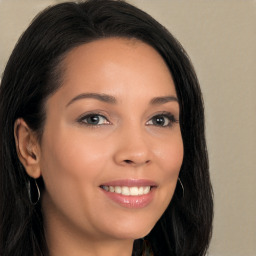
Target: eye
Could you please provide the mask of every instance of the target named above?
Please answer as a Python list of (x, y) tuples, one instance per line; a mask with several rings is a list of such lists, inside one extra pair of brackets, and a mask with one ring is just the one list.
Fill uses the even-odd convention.
[(154, 116), (145, 124), (150, 125), (151, 125), (163, 127), (168, 127), (172, 126), (173, 123), (178, 122), (175, 118), (171, 113), (165, 113), (163, 114), (159, 114)]
[(78, 122), (89, 126), (95, 126), (99, 125), (110, 124), (110, 123), (107, 119), (107, 118), (99, 114), (96, 114), (92, 113), (94, 114), (90, 114), (80, 117), (82, 118), (79, 118)]

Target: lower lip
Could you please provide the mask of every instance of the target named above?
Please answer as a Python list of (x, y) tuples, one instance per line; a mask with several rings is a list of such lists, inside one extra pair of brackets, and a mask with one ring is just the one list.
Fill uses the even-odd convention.
[(126, 196), (124, 195), (106, 191), (103, 188), (102, 190), (107, 197), (116, 203), (122, 206), (123, 207), (129, 208), (133, 208), (137, 209), (139, 208), (143, 208), (149, 205), (153, 199), (154, 197), (155, 188), (152, 188), (149, 193), (145, 195), (135, 196)]

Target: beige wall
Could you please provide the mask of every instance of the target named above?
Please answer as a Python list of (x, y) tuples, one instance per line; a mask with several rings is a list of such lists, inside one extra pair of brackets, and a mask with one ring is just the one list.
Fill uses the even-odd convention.
[[(178, 38), (190, 55), (200, 80), (205, 100), (207, 137), (209, 152), (211, 174), (215, 196), (215, 217), (213, 238), (209, 252), (209, 256), (256, 256), (256, 132), (256, 4), (256, 0), (216, 0), (212, 1), (188, 0), (133, 0), (129, 2), (135, 4), (151, 14), (162, 23)], [(2, 72), (9, 55), (18, 37), (28, 24), (33, 16), (44, 7), (52, 3), (61, 2), (56, 0), (0, 0), (0, 72)]]

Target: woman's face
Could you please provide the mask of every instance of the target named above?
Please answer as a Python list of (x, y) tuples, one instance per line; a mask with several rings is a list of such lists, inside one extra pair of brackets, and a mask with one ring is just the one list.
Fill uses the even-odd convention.
[(82, 45), (71, 51), (64, 60), (63, 86), (46, 101), (46, 121), (40, 147), (40, 169), (45, 185), (45, 190), (43, 196), (43, 210), (46, 222), (46, 229), (73, 234), (82, 234), (89, 239), (134, 239), (145, 236), (154, 226), (169, 204), (174, 192), (183, 158), (183, 145), (179, 122), (179, 106), (172, 77), (165, 63), (161, 57), (151, 46), (136, 40), (111, 38), (96, 41)]

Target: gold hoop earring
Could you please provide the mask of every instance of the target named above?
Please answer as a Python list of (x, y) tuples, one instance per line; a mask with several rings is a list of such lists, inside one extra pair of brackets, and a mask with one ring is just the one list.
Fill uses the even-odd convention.
[(34, 182), (32, 182), (32, 180), (32, 179), (28, 181), (28, 194), (30, 202), (34, 207), (39, 201), (40, 199), (40, 190), (38, 185), (35, 179), (33, 179)]
[(184, 198), (184, 193), (185, 195), (184, 191), (184, 188), (183, 183), (182, 183), (180, 178), (178, 176), (178, 180), (180, 185), (182, 189), (182, 198)]

